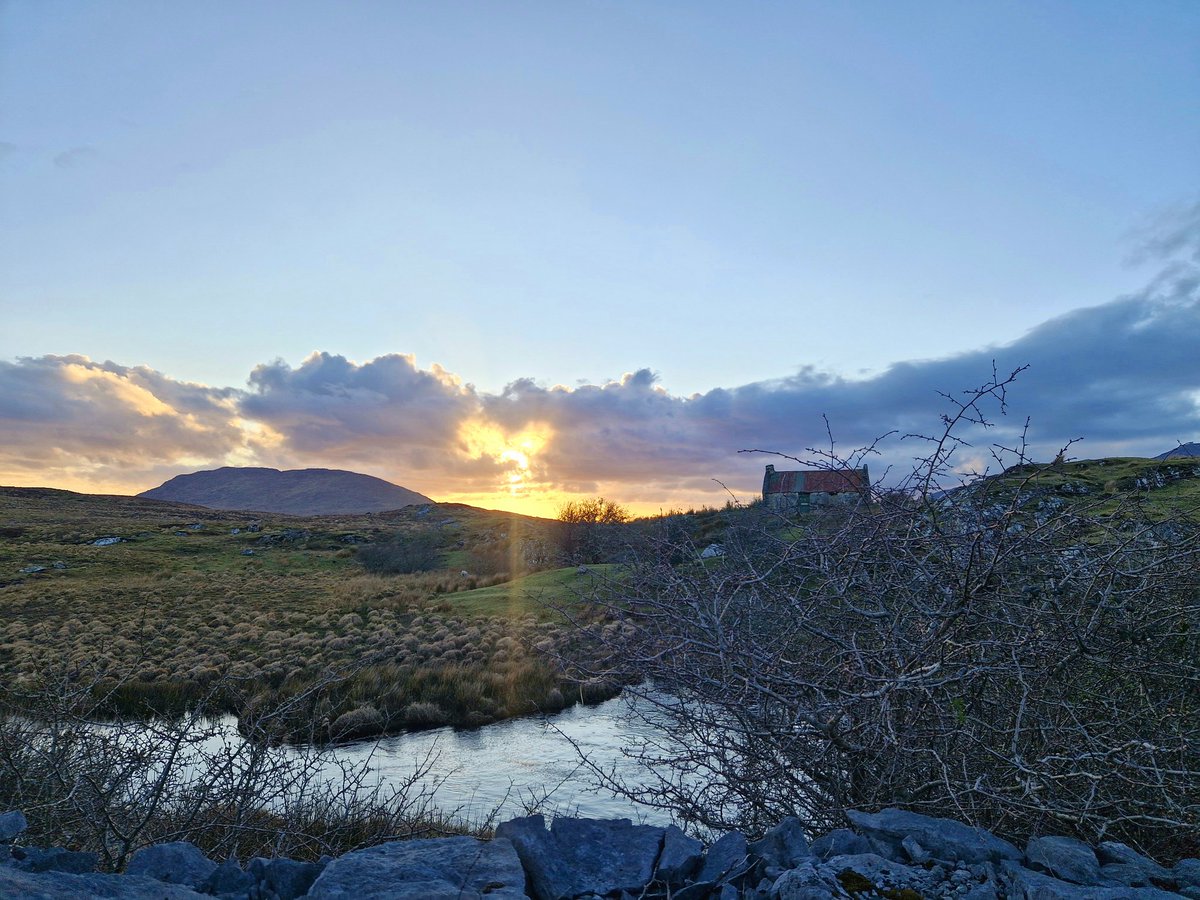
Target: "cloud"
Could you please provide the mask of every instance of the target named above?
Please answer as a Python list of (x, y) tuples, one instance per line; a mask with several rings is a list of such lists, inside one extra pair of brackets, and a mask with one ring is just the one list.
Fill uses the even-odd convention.
[(53, 164), (60, 169), (67, 169), (76, 168), (90, 162), (98, 156), (98, 152), (93, 147), (87, 146), (77, 146), (59, 153), (53, 157)]
[(869, 379), (850, 379), (806, 367), (778, 379), (681, 396), (668, 392), (648, 367), (606, 384), (548, 385), (523, 377), (496, 393), (483, 392), (437, 365), (421, 368), (411, 355), (390, 354), (359, 363), (328, 352), (313, 353), (296, 368), (280, 360), (255, 367), (245, 389), (215, 388), (175, 381), (163, 372), (70, 356), (0, 362), (0, 480), (118, 484), (145, 489), (169, 474), (231, 462), (355, 468), (443, 498), (546, 492), (594, 493), (666, 506), (722, 499), (721, 481), (743, 497), (756, 491), (765, 458), (737, 452), (754, 448), (805, 457), (809, 448), (828, 448), (827, 427), (845, 454), (891, 432), (872, 461), (873, 471), (904, 470), (927, 446), (903, 435), (937, 431), (940, 415), (963, 390), (1027, 365), (1008, 394), (1007, 416), (994, 404), (987, 410), (996, 427), (965, 432), (977, 447), (966, 456), (985, 459), (989, 444), (1014, 445), (1029, 416), (1033, 455), (1048, 459), (1068, 440), (1083, 437), (1072, 456), (1151, 455), (1200, 437), (1200, 256), (1200, 214), (1195, 211), (1156, 247), (1167, 266), (1143, 291), (1048, 320), (1012, 343), (989, 346), (983, 334), (976, 349), (940, 358), (900, 362)]
[(0, 361), (0, 451), (0, 483), (125, 486), (131, 473), (257, 456), (267, 445), (264, 439), (242, 429), (235, 402), (237, 392), (177, 381), (146, 367), (132, 368), (75, 355)]

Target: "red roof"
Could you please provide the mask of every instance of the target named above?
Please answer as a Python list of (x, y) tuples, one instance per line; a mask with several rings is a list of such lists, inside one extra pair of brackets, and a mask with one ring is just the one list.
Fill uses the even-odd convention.
[(840, 470), (786, 471), (768, 473), (764, 493), (838, 493), (864, 490), (866, 486), (863, 469), (846, 469)]

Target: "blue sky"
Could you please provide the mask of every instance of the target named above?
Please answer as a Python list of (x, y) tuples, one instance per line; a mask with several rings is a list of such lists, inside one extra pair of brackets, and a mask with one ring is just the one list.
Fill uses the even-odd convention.
[[(251, 372), (327, 371), (304, 362), (315, 352), (347, 360), (355, 374), (398, 353), (429, 377), (491, 408), (513, 382), (542, 391), (630, 386), (641, 369), (655, 373), (654, 389), (676, 399), (820, 376), (877, 383), (901, 364), (927, 365), (1020, 346), (1046, 324), (1141, 293), (1171, 260), (1144, 247), (1188, 217), (1200, 191), (1200, 6), (1192, 2), (524, 3), (164, 3), (9, 0), (0, 11), (0, 362), (28, 374), (35, 359), (77, 356), (163, 377), (265, 402)], [(284, 428), (258, 449), (97, 460), (65, 449), (79, 426), (67, 417), (53, 434), (70, 467), (0, 462), (0, 481), (140, 487), (163, 473), (230, 459), (316, 462), (313, 449)], [(606, 489), (633, 499), (681, 499), (691, 487), (656, 490), (648, 468), (604, 482), (543, 470), (545, 490)], [(373, 462), (374, 472), (423, 490), (422, 474), (455, 495), (483, 489), (484, 480), (456, 485), (427, 461), (464, 436), (460, 420), (424, 452), (427, 468)], [(562, 427), (508, 418), (475, 422), (496, 460)], [(815, 439), (807, 421), (788, 434), (764, 425), (762, 434), (799, 444)], [(32, 436), (29, 413), (7, 412), (5, 431)], [(407, 401), (372, 387), (393, 413)], [(340, 451), (353, 463), (354, 432), (347, 431)], [(51, 410), (86, 401), (71, 393)], [(1183, 326), (1200, 312), (1184, 304)]]

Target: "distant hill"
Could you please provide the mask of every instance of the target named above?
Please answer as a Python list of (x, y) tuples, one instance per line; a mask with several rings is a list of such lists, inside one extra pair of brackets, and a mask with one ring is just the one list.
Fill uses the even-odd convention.
[(1173, 458), (1186, 457), (1200, 457), (1200, 443), (1190, 442), (1181, 445), (1172, 450), (1154, 457), (1157, 460), (1165, 460)]
[(426, 496), (376, 477), (347, 471), (316, 468), (283, 471), (265, 467), (223, 467), (218, 469), (177, 476), (160, 486), (141, 493), (138, 497), (193, 504), (222, 510), (259, 511), (301, 515), (352, 514), (398, 509), (405, 506), (435, 502)]

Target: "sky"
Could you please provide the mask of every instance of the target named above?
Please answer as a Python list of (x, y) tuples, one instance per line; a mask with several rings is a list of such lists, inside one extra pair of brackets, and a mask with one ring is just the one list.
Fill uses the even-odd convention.
[(932, 431), (960, 392), (1027, 365), (955, 464), (964, 471), (994, 464), (989, 446), (1012, 446), (1029, 420), (1030, 453), (1051, 455), (1072, 439), (1071, 456), (1154, 455), (1200, 435), (1200, 4), (1181, 2), (513, 2), (210, 2), (0, 0), (0, 483), (132, 494), (180, 473), (219, 465), (330, 466), (375, 474), (436, 498), (547, 515), (567, 498), (600, 493), (646, 512), (754, 496), (768, 450), (805, 459), (830, 445), (843, 456), (893, 431), (869, 458), (874, 476), (899, 479)]

